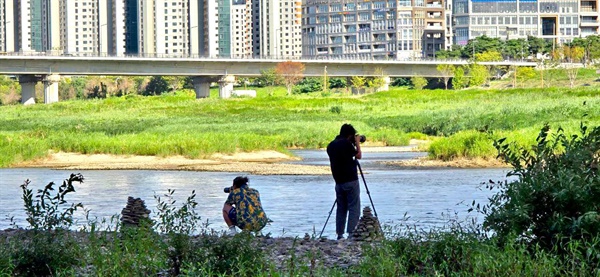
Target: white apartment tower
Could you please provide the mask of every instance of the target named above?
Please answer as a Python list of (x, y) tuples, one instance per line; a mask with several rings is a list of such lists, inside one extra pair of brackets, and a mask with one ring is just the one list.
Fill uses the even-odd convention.
[(260, 46), (260, 56), (278, 58), (300, 58), (302, 54), (302, 2), (295, 0), (266, 0), (260, 2), (260, 36), (259, 40)]
[(253, 56), (252, 13), (252, 0), (218, 0), (218, 55), (222, 57), (241, 57), (245, 58)]
[(10, 0), (8, 1), (0, 0), (0, 52), (15, 52), (15, 30), (16, 22), (14, 5), (14, 1)]
[(93, 55), (106, 53), (107, 44), (105, 42), (102, 46), (101, 29), (106, 37), (107, 35), (106, 31), (107, 22), (105, 5), (102, 10), (97, 0), (61, 0), (61, 31), (62, 29), (61, 41), (64, 48), (64, 53), (69, 54), (74, 54)]
[(139, 26), (139, 52), (148, 54), (159, 55), (186, 55), (190, 53), (190, 13), (190, 0), (139, 0)]

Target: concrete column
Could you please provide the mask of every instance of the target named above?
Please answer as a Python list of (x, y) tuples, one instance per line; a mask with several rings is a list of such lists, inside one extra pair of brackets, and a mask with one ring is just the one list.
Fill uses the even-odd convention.
[(219, 97), (222, 98), (230, 98), (233, 91), (233, 86), (235, 82), (235, 76), (233, 75), (226, 75), (221, 78), (218, 82), (219, 86)]
[(39, 79), (39, 78), (34, 75), (20, 75), (19, 78), (19, 82), (21, 86), (21, 101), (23, 105), (28, 105), (35, 104), (35, 87)]
[(56, 74), (50, 74), (52, 75), (48, 75), (43, 79), (44, 89), (44, 103), (48, 104), (50, 103), (54, 103), (59, 101), (58, 90), (58, 84), (60, 80), (60, 75)]
[(192, 81), (194, 89), (196, 95), (196, 99), (204, 98), (208, 98), (210, 95), (210, 84), (213, 80), (209, 77), (200, 76), (196, 76), (198, 77), (192, 77)]
[(391, 78), (389, 76), (386, 76), (382, 77), (383, 80), (384, 81), (382, 86), (376, 89), (377, 92), (382, 91), (388, 91), (391, 83)]

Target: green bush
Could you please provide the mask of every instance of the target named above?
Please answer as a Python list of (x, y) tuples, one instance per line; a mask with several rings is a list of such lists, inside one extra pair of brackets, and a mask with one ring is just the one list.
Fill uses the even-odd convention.
[(529, 148), (518, 146), (503, 139), (497, 140), (494, 144), (498, 151), (500, 157), (515, 168), (508, 175), (518, 177), (518, 181), (489, 184), (498, 191), (482, 211), (486, 216), (484, 226), (487, 230), (492, 231), (503, 241), (507, 241), (514, 237), (532, 244), (538, 244), (546, 249), (563, 248), (563, 243), (578, 240), (589, 242), (600, 233), (600, 177), (598, 173), (598, 165), (600, 157), (600, 127), (590, 128), (581, 123), (580, 133), (567, 136), (561, 127), (551, 136), (549, 125), (543, 126), (537, 138), (537, 144)]
[(328, 82), (329, 83), (329, 87), (330, 89), (339, 88), (343, 88), (347, 87), (347, 83), (346, 78), (330, 78)]
[(454, 89), (462, 89), (467, 87), (469, 81), (465, 74), (464, 68), (461, 66), (457, 66), (454, 71), (454, 77), (453, 77), (451, 82)]
[(319, 78), (305, 78), (298, 84), (294, 87), (295, 92), (302, 93), (308, 93), (312, 92), (321, 91), (323, 90), (323, 80)]
[(412, 85), (410, 78), (400, 77), (402, 78), (394, 78), (391, 83), (391, 86), (398, 87), (403, 86), (407, 87)]
[[(78, 256), (79, 248), (77, 241), (68, 230), (73, 224), (73, 213), (84, 206), (80, 203), (72, 204), (66, 207), (62, 207), (68, 203), (65, 199), (66, 195), (75, 191), (73, 182), (83, 182), (84, 178), (79, 174), (71, 174), (58, 189), (57, 193), (53, 195), (55, 183), (51, 182), (42, 189), (38, 190), (35, 196), (32, 189), (28, 188), (30, 181), (26, 180), (22, 186), (22, 197), (30, 230), (17, 234), (17, 241), (21, 243), (9, 250), (8, 259), (17, 274), (28, 275), (51, 275), (80, 263)], [(0, 263), (7, 262), (0, 259)]]
[(168, 236), (168, 253), (171, 263), (171, 270), (173, 275), (179, 275), (181, 271), (181, 263), (186, 260), (192, 251), (191, 236), (196, 230), (200, 223), (201, 218), (195, 209), (198, 204), (195, 199), (195, 191), (190, 195), (180, 208), (175, 207), (176, 200), (173, 199), (174, 190), (169, 189), (163, 201), (158, 195), (153, 196), (157, 202), (157, 215), (158, 219), (154, 227)]
[(427, 86), (428, 80), (423, 77), (417, 76), (415, 76), (410, 79), (414, 90), (420, 90)]
[(222, 237), (207, 235), (202, 235), (197, 238), (194, 246), (195, 252), (191, 254), (190, 261), (186, 262), (182, 271), (185, 274), (189, 276), (256, 276), (264, 272), (268, 264), (263, 251), (255, 246), (255, 238), (249, 233), (243, 232), (232, 237)]

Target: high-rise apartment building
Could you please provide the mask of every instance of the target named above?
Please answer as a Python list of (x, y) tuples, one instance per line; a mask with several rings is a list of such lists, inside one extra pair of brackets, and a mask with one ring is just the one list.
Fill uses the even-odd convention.
[(138, 28), (139, 44), (138, 48), (140, 53), (164, 55), (185, 55), (189, 54), (189, 4), (190, 0), (138, 0)]
[(252, 0), (218, 0), (218, 55), (222, 57), (230, 57), (235, 58), (237, 57), (248, 58), (253, 56), (252, 14)]
[(16, 47), (15, 35), (16, 21), (14, 5), (14, 1), (10, 0), (8, 1), (0, 0), (0, 52), (14, 52)]
[(218, 47), (217, 43), (219, 34), (217, 25), (218, 19), (218, 15), (217, 0), (204, 0), (202, 1), (190, 1), (190, 40), (190, 53), (194, 56), (209, 57), (218, 55)]
[(483, 35), (505, 39), (525, 38), (529, 36), (541, 37), (559, 43), (569, 42), (576, 37), (585, 36), (599, 33), (598, 10), (598, 0), (592, 0), (483, 0), (454, 0), (453, 14), (454, 18), (455, 44), (464, 45), (471, 39)]
[[(107, 53), (107, 43), (103, 43), (108, 35), (106, 31), (107, 23), (106, 6), (102, 5), (96, 0), (61, 0), (61, 41), (64, 53), (71, 54), (79, 54), (94, 55), (103, 53)], [(100, 37), (104, 34), (104, 38)], [(107, 2), (101, 1), (105, 4)]]
[(302, 41), (303, 45), (302, 55), (306, 57), (325, 56), (331, 57), (352, 58), (398, 59), (427, 56), (432, 56), (435, 51), (446, 47), (445, 42), (446, 21), (444, 5), (441, 0), (388, 0), (384, 1), (354, 0), (336, 0), (332, 1), (314, 0), (305, 0), (303, 7)]
[(259, 46), (255, 48), (255, 54), (264, 57), (300, 58), (302, 54), (302, 2), (298, 0), (265, 0), (260, 2), (259, 10), (260, 14), (254, 18), (259, 20), (258, 27), (253, 28), (260, 33), (255, 37), (254, 44)]
[(11, 52), (16, 51), (20, 52), (47, 51), (59, 48), (59, 40), (54, 37), (59, 31), (59, 12), (58, 8), (59, 0), (2, 0), (0, 3), (0, 26), (1, 30), (0, 33), (2, 44), (0, 47), (2, 50)]

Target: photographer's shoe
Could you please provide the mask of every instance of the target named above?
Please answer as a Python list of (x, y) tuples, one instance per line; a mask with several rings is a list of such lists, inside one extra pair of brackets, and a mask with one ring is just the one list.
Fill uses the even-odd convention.
[(229, 236), (233, 236), (237, 234), (238, 233), (235, 226), (230, 226), (226, 234)]
[(341, 235), (339, 235), (337, 236), (337, 240), (344, 240), (344, 237), (342, 233)]

